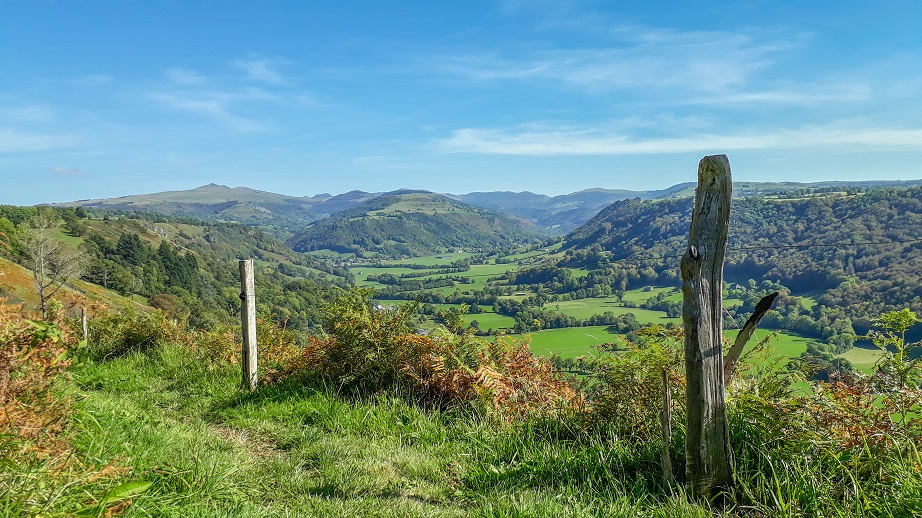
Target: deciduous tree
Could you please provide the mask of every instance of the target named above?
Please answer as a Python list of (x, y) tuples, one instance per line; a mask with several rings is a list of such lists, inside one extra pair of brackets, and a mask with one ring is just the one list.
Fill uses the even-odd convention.
[(48, 301), (70, 280), (81, 275), (84, 265), (84, 254), (75, 247), (67, 245), (53, 236), (58, 227), (58, 219), (51, 213), (41, 213), (22, 226), (20, 238), (23, 253), (30, 262), (34, 273), (35, 285), (43, 320), (48, 318)]

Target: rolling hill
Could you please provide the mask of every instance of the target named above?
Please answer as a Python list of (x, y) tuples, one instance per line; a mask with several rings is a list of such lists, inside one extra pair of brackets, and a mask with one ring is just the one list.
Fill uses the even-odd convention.
[[(842, 192), (817, 193), (810, 196), (736, 198), (731, 213), (729, 247), (725, 272), (729, 280), (764, 279), (779, 281), (799, 293), (815, 295), (820, 305), (840, 312), (852, 319), (866, 320), (880, 313), (907, 307), (919, 313), (922, 309), (922, 186), (902, 189), (882, 188), (849, 194)], [(693, 199), (683, 198), (660, 200), (625, 200), (612, 204), (587, 223), (567, 236), (563, 244), (567, 254), (562, 264), (605, 266), (610, 264), (634, 277), (671, 285), (677, 284), (679, 256), (686, 245)]]
[(115, 198), (83, 200), (53, 205), (63, 207), (74, 206), (121, 211), (142, 211), (180, 217), (189, 217), (207, 221), (237, 223), (264, 228), (285, 235), (310, 223), (373, 198), (378, 195), (357, 191), (353, 191), (335, 196), (323, 194), (312, 197), (299, 197), (262, 191), (244, 187), (230, 187), (214, 184), (210, 184), (193, 189), (126, 196)]
[(377, 255), (392, 257), (425, 255), (451, 251), (461, 248), (485, 249), (535, 241), (544, 236), (539, 228), (529, 221), (491, 210), (472, 206), (441, 195), (425, 191), (395, 191), (381, 196), (317, 222), (287, 241), (294, 250), (304, 252), (325, 250), (362, 256)]
[[(471, 205), (501, 211), (531, 220), (539, 226), (556, 234), (567, 234), (590, 220), (601, 210), (614, 202), (630, 199), (650, 200), (693, 197), (696, 186), (695, 182), (686, 182), (663, 189), (639, 191), (595, 188), (553, 197), (526, 191), (520, 192), (476, 192), (460, 195), (447, 195)], [(791, 182), (734, 182), (734, 197), (747, 197), (799, 192), (827, 191), (838, 188), (909, 187), (922, 185), (922, 180), (906, 181), (874, 181), (836, 181), (807, 183)]]
[[(266, 232), (240, 224), (199, 222), (137, 211), (133, 216), (105, 214), (97, 215), (83, 209), (55, 208), (64, 221), (54, 238), (83, 251), (83, 278), (70, 283), (92, 300), (94, 294), (115, 294), (160, 308), (198, 327), (206, 328), (221, 323), (236, 323), (240, 289), (238, 258), (256, 260), (256, 280), (259, 303), (266, 313), (297, 328), (306, 329), (318, 322), (320, 305), (352, 282), (349, 273), (318, 258), (295, 252)], [(31, 207), (0, 206), (0, 223), (19, 226), (13, 232), (13, 247), (0, 248), (0, 254), (23, 266), (32, 266), (17, 237), (39, 209)], [(0, 268), (0, 296), (29, 303), (32, 289), (21, 270)], [(3, 283), (11, 279), (20, 279), (8, 287)]]

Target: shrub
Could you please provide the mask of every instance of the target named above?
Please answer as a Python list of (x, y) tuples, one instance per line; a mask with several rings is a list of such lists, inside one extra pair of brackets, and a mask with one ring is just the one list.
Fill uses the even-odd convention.
[(53, 321), (37, 321), (29, 319), (21, 305), (8, 305), (0, 298), (0, 402), (3, 406), (0, 419), (0, 457), (7, 459), (21, 449), (44, 456), (62, 452), (67, 448), (63, 432), (70, 403), (53, 391), (56, 382), (65, 375), (69, 365), (68, 352), (80, 345), (74, 333), (55, 311)]
[(477, 389), (489, 401), (494, 412), (506, 421), (519, 421), (534, 418), (543, 418), (575, 413), (583, 409), (586, 402), (585, 395), (575, 390), (553, 366), (549, 360), (532, 354), (527, 343), (496, 339), (481, 355), (480, 365), (476, 374)]
[(128, 309), (120, 313), (109, 313), (89, 321), (89, 332), (91, 339), (85, 352), (90, 359), (100, 361), (123, 356), (132, 352), (148, 352), (164, 341), (182, 342), (184, 337), (183, 324), (169, 319), (161, 312), (139, 312)]
[(676, 404), (676, 423), (682, 423), (685, 376), (682, 329), (675, 328), (669, 329), (659, 326), (651, 326), (640, 329), (631, 335), (629, 340), (621, 340), (615, 346), (617, 353), (601, 357), (593, 362), (593, 384), (590, 391), (593, 407), (588, 417), (590, 426), (608, 430), (623, 438), (634, 441), (653, 441), (661, 435), (659, 415), (663, 408), (665, 395), (662, 381), (663, 371), (667, 376), (673, 400)]
[(370, 392), (396, 388), (414, 393), (419, 401), (429, 405), (444, 406), (481, 399), (503, 420), (514, 421), (537, 415), (544, 416), (580, 407), (585, 400), (561, 376), (546, 359), (532, 355), (526, 343), (498, 341), (491, 344), (474, 335), (471, 329), (455, 332), (440, 327), (428, 335), (414, 333), (408, 322), (415, 311), (415, 304), (409, 304), (397, 309), (372, 305), (369, 289), (353, 289), (325, 308), (324, 321), (325, 336), (309, 339), (297, 356), (288, 359), (288, 366), (271, 375), (270, 381), (297, 375), (321, 377), (350, 390)]

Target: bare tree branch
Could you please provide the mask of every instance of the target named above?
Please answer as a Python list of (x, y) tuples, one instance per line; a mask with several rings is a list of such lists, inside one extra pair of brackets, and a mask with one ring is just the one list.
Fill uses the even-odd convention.
[(79, 277), (83, 271), (85, 263), (85, 254), (75, 247), (66, 244), (54, 237), (59, 222), (55, 216), (47, 213), (40, 213), (22, 228), (21, 240), (23, 252), (32, 264), (36, 290), (43, 319), (47, 319), (47, 303), (63, 286), (68, 280)]

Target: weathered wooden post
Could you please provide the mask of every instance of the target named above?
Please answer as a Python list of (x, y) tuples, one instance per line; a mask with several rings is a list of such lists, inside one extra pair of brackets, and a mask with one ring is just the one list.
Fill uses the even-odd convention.
[(81, 307), (81, 323), (83, 336), (83, 340), (86, 341), (88, 340), (88, 319), (86, 307)]
[(241, 316), (243, 341), (242, 350), (242, 382), (244, 389), (255, 390), (257, 383), (257, 342), (255, 289), (253, 260), (239, 260), (241, 283)]
[(664, 391), (664, 407), (660, 416), (661, 422), (661, 430), (663, 445), (661, 455), (661, 461), (663, 472), (663, 482), (671, 489), (675, 481), (671, 459), (672, 427), (672, 401), (667, 370), (664, 367), (661, 372), (662, 384)]
[(723, 356), (722, 349), (722, 309), (723, 271), (728, 236), (732, 183), (728, 158), (724, 155), (705, 156), (699, 163), (698, 180), (687, 249), (681, 260), (681, 274), (683, 285), (683, 322), (685, 334), (684, 342), (687, 383), (687, 416), (686, 473), (692, 492), (709, 499), (733, 487), (732, 453), (730, 448), (725, 405)]

